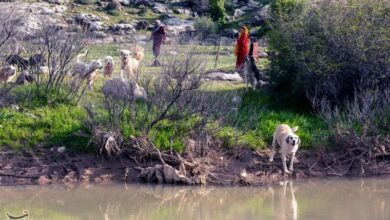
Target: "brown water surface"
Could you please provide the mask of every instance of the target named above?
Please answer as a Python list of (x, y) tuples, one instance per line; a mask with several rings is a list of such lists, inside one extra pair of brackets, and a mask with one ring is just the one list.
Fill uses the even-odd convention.
[(336, 219), (355, 220), (390, 220), (390, 179), (356, 179), (354, 180), (319, 180), (303, 182), (285, 182), (277, 186), (267, 187), (184, 187), (132, 185), (121, 185), (77, 186), (73, 187), (59, 186), (0, 186), (0, 220), (7, 219), (6, 211), (16, 216), (22, 214), (23, 210), (29, 210), (29, 219), (44, 219), (48, 220), (59, 219), (109, 219), (114, 220), (125, 219), (172, 220), (176, 219), (193, 220), (226, 220), (283, 219), (332, 220)]

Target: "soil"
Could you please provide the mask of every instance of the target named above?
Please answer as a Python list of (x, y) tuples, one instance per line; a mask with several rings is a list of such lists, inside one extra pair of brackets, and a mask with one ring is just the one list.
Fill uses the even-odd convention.
[[(140, 182), (139, 175), (140, 171), (139, 164), (136, 164), (132, 159), (125, 157), (110, 159), (106, 159), (90, 154), (78, 154), (70, 152), (59, 152), (55, 149), (37, 148), (28, 152), (16, 152), (13, 150), (3, 148), (0, 152), (0, 185), (50, 184), (83, 184), (96, 183), (100, 184), (121, 183), (135, 183)], [(246, 149), (230, 150), (225, 153), (220, 162), (213, 172), (215, 178), (221, 180), (214, 182), (210, 181), (206, 184), (217, 185), (245, 185), (258, 186), (278, 183), (287, 179), (301, 179), (317, 177), (342, 176), (329, 169), (316, 167), (316, 171), (311, 167), (316, 164), (317, 158), (312, 151), (302, 151), (298, 152), (297, 160), (294, 164), (294, 172), (291, 174), (282, 174), (281, 158), (277, 155), (272, 163), (268, 162), (268, 151), (264, 150), (260, 151), (254, 151)], [(346, 174), (349, 176), (373, 175), (373, 173), (367, 172), (366, 173), (358, 172), (359, 167)], [(152, 159), (144, 163), (144, 167), (150, 167), (160, 163), (160, 161)], [(374, 175), (389, 173), (389, 164), (382, 173), (377, 173)]]

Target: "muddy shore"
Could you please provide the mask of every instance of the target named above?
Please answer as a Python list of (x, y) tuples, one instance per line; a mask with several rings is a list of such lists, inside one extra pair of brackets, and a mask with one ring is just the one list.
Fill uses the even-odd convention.
[[(10, 149), (2, 149), (0, 152), (0, 185), (48, 184), (86, 184), (90, 183), (97, 184), (124, 183), (136, 183), (140, 182), (139, 176), (139, 167), (134, 161), (129, 158), (124, 157), (112, 159), (104, 159), (91, 154), (78, 154), (70, 152), (59, 152), (55, 149), (37, 148), (28, 152), (16, 152)], [(254, 151), (243, 149), (238, 152), (234, 151), (228, 152), (215, 171), (216, 174), (225, 180), (224, 185), (245, 185), (258, 186), (277, 183), (289, 179), (300, 179), (336, 176), (341, 176), (330, 169), (316, 165), (316, 169), (312, 169), (317, 162), (317, 158), (312, 151), (299, 151), (293, 174), (283, 174), (280, 157), (276, 156), (273, 163), (268, 162), (268, 152), (264, 150), (262, 151)], [(362, 172), (362, 168), (358, 166), (346, 175), (342, 176), (362, 176), (384, 175), (390, 173), (390, 164), (384, 160), (380, 172), (375, 173), (366, 171)], [(154, 166), (160, 162), (152, 159), (145, 164), (145, 167)], [(210, 182), (211, 185), (217, 185)]]

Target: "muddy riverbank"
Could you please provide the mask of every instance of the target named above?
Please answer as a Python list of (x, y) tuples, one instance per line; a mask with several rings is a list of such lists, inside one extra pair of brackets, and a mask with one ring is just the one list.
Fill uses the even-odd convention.
[[(71, 152), (58, 152), (57, 149), (36, 148), (28, 152), (16, 152), (10, 149), (2, 149), (0, 152), (0, 184), (5, 185), (48, 184), (80, 184), (97, 183), (101, 184), (118, 183), (135, 183), (142, 182), (139, 177), (141, 169), (161, 164), (160, 161), (152, 159), (143, 162), (142, 166), (129, 157), (122, 157), (111, 159), (106, 159), (90, 154), (79, 154)], [(322, 166), (319, 162), (315, 152), (311, 151), (300, 151), (295, 165), (295, 169), (293, 174), (283, 174), (281, 167), (281, 161), (280, 157), (276, 157), (273, 163), (268, 162), (268, 152), (264, 150), (260, 151), (253, 151), (245, 149), (239, 150), (231, 150), (225, 151), (216, 165), (213, 170), (214, 179), (224, 181), (208, 181), (207, 184), (212, 185), (251, 185), (256, 186), (272, 184), (291, 179), (305, 179), (315, 177), (344, 176), (364, 176), (385, 175), (390, 173), (390, 164), (385, 160), (377, 162), (376, 166), (366, 167), (360, 166), (359, 164), (352, 166), (350, 172), (343, 174), (338, 173), (330, 167)]]

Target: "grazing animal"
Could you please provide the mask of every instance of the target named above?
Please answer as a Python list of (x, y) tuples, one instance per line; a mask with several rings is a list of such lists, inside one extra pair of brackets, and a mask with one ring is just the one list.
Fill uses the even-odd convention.
[(104, 77), (106, 77), (110, 78), (112, 75), (114, 68), (114, 62), (112, 57), (110, 56), (108, 56), (104, 58), (104, 62), (103, 73)]
[(96, 70), (104, 68), (100, 60), (93, 60), (87, 63), (80, 60), (82, 56), (86, 56), (88, 52), (87, 50), (86, 52), (77, 56), (77, 60), (73, 66), (71, 74), (72, 77), (80, 77), (81, 79), (85, 79), (87, 80), (87, 84), (89, 89), (92, 89), (93, 83), (96, 76)]
[(123, 80), (125, 75), (127, 79), (136, 80), (137, 77), (136, 74), (138, 70), (140, 62), (144, 57), (144, 53), (143, 48), (135, 48), (134, 52), (127, 50), (120, 50), (121, 62), (121, 77)]
[(10, 81), (12, 77), (16, 74), (16, 68), (14, 66), (10, 65), (6, 65), (6, 66), (0, 68), (0, 83), (6, 83)]
[[(295, 133), (298, 129), (298, 127), (290, 128), (288, 125), (284, 124), (280, 124), (276, 129), (273, 135), (272, 148), (272, 152), (269, 160), (271, 163), (274, 159), (276, 145), (279, 145), (281, 148), (281, 152), (283, 169), (285, 173), (289, 173), (293, 171), (293, 164), (295, 157), (295, 155), (299, 147), (300, 142), (301, 143), (300, 139)], [(290, 170), (287, 169), (286, 160), (287, 155), (291, 155), (289, 169)]]
[(28, 68), (29, 64), (29, 62), (28, 60), (23, 58), (17, 54), (11, 54), (13, 55), (9, 55), (6, 59), (6, 62), (10, 65), (17, 66), (20, 70), (24, 70)]
[(244, 60), (244, 70), (246, 81), (246, 89), (248, 89), (248, 85), (250, 84), (253, 90), (256, 90), (258, 86), (262, 86), (262, 85), (266, 84), (267, 77), (261, 72), (260, 72), (256, 66), (255, 61), (255, 59), (251, 56), (247, 56)]

